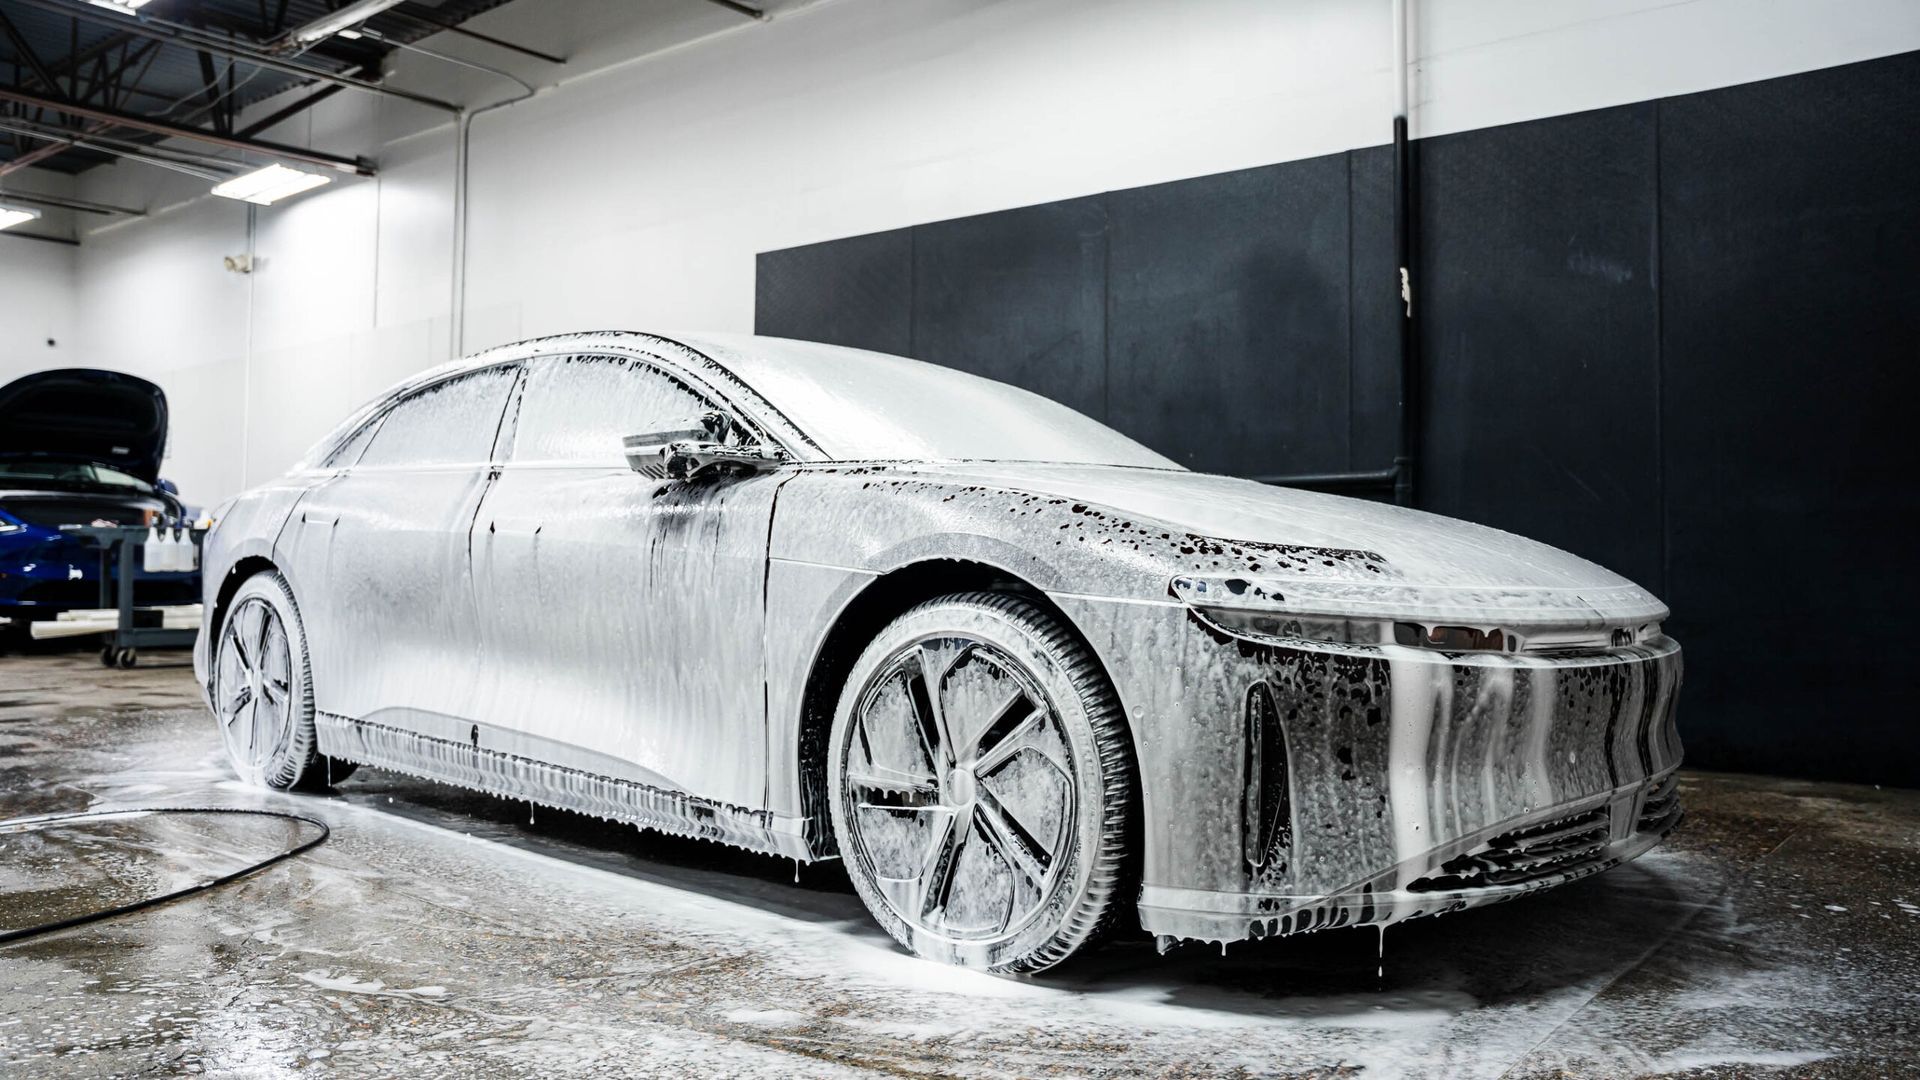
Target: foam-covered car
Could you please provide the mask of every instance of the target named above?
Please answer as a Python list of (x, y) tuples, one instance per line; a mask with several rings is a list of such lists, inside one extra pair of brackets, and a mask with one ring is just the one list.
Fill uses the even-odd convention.
[[(161, 482), (159, 472), (166, 441), (168, 417), (165, 395), (156, 384), (127, 374), (95, 369), (58, 369), (30, 374), (0, 387), (0, 615), (17, 629), (33, 621), (56, 618), (62, 611), (100, 607), (99, 547), (62, 526), (141, 526), (182, 517), (182, 504)], [(197, 572), (148, 571), (135, 567), (135, 595), (144, 605), (188, 604), (197, 601), (201, 586)]]
[(1676, 824), (1674, 699), (1681, 663), (1658, 600), (1627, 580), (1574, 556), (1503, 532), (1402, 508), (1194, 473), (1083, 415), (1017, 388), (913, 360), (781, 339), (613, 333), (554, 337), (502, 348), (408, 379), (349, 418), (290, 473), (225, 505), (205, 546), (206, 614), (197, 671), (240, 774), (275, 788), (327, 785), (360, 763), (805, 861), (838, 857), (876, 919), (916, 954), (996, 970), (1033, 970), (1061, 961), (1126, 913), (1155, 936), (1223, 941), (1401, 919), (1490, 903), (1605, 869), (1647, 850)]

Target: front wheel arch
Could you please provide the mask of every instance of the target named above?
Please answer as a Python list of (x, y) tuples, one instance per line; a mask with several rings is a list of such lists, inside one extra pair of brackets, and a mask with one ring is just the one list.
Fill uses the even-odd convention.
[[(887, 624), (857, 659), (842, 690), (828, 744), (832, 825), (853, 883), (876, 920), (908, 950), (924, 957), (1005, 972), (1034, 972), (1052, 966), (1105, 936), (1133, 910), (1139, 870), (1139, 785), (1130, 732), (1109, 675), (1067, 622), (1024, 595), (978, 591), (941, 595), (916, 605)], [(961, 822), (961, 832), (931, 831), (933, 847), (906, 856), (910, 872), (901, 874), (902, 818)], [(901, 758), (897, 704), (913, 696), (921, 753)], [(1049, 759), (1061, 784), (1051, 801), (1041, 776)], [(973, 882), (948, 896), (954, 877)], [(937, 710), (924, 704), (928, 694), (947, 703)], [(901, 691), (903, 677), (927, 689)], [(1062, 830), (1048, 840), (1048, 820)], [(983, 710), (1011, 691), (1008, 703)], [(939, 687), (962, 686), (955, 697)]]
[[(1037, 586), (1000, 566), (967, 559), (929, 559), (899, 567), (875, 578), (845, 604), (827, 631), (810, 667), (803, 695), (796, 742), (796, 759), (803, 812), (819, 858), (835, 855), (828, 791), (827, 751), (834, 712), (851, 668), (871, 640), (892, 621), (923, 602), (951, 594), (970, 592), (1003, 592), (1017, 595), (1039, 607), (1082, 647), (1095, 656), (1121, 705), (1130, 752), (1138, 760), (1138, 741), (1126, 702), (1099, 653), (1072, 619)], [(1137, 862), (1142, 847), (1138, 833), (1141, 815), (1134, 816), (1135, 835), (1129, 838), (1129, 856)]]

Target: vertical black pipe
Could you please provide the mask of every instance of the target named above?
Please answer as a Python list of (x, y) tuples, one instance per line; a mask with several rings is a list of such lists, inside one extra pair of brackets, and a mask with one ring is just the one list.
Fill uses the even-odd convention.
[(1417, 342), (1413, 324), (1413, 267), (1414, 185), (1406, 115), (1394, 117), (1393, 230), (1401, 300), (1398, 339), (1400, 374), (1399, 429), (1394, 467), (1394, 494), (1397, 505), (1412, 506), (1415, 500), (1415, 467), (1420, 435), (1420, 386)]

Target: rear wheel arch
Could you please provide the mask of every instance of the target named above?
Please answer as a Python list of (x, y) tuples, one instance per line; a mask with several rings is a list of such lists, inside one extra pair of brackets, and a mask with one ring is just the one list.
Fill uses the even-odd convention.
[(263, 556), (254, 555), (241, 558), (229, 567), (217, 593), (212, 617), (207, 623), (207, 632), (211, 635), (210, 642), (216, 640), (224, 625), (226, 615), (234, 596), (245, 582), (259, 573), (270, 571), (279, 572), (280, 568), (269, 559)]
[[(318, 746), (309, 647), (301, 614), (290, 583), (267, 559), (237, 562), (224, 580), (208, 653), (210, 703), (223, 745), (242, 781), (279, 790), (323, 790), (352, 774), (356, 766), (324, 756)], [(225, 624), (250, 608), (256, 604), (258, 636), (251, 647), (239, 643), (239, 634), (228, 634)], [(244, 699), (231, 696), (226, 681), (231, 677), (244, 677), (253, 687)], [(263, 705), (272, 709), (263, 728), (260, 710)], [(253, 637), (249, 625), (238, 623), (240, 630)], [(260, 751), (262, 734), (272, 740)], [(243, 746), (238, 744), (241, 732), (247, 732)], [(244, 693), (246, 684), (235, 684)]]

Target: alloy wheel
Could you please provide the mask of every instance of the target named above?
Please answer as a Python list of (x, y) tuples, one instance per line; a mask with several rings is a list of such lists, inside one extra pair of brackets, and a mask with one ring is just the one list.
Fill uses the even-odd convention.
[(873, 673), (857, 700), (853, 727), (841, 749), (844, 805), (850, 809), (851, 851), (888, 906), (918, 934), (958, 942), (991, 941), (1016, 933), (1044, 908), (1068, 859), (1077, 806), (1072, 753), (1057, 710), (1017, 661), (988, 643), (960, 636), (922, 638), (896, 651)]
[(232, 760), (256, 782), (289, 746), (294, 729), (293, 666), (286, 630), (276, 609), (263, 598), (251, 597), (239, 603), (226, 619), (220, 640), (216, 673), (216, 707), (222, 736)]

